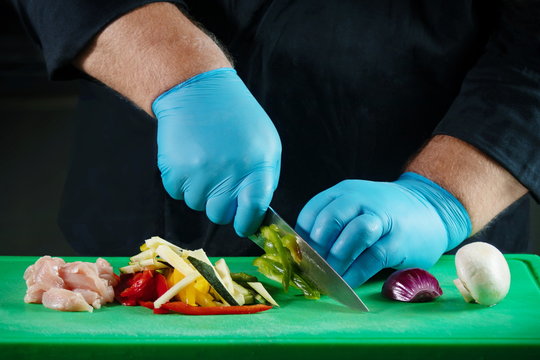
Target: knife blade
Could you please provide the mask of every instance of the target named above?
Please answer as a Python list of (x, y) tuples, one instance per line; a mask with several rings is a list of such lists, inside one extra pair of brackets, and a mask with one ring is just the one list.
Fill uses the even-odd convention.
[[(301, 271), (301, 275), (317, 286), (320, 291), (344, 305), (352, 309), (367, 312), (369, 310), (359, 297), (340, 275), (299, 235), (271, 208), (269, 208), (260, 227), (266, 226), (275, 225), (283, 232), (295, 236), (300, 255), (299, 259), (296, 263)], [(248, 238), (264, 249), (264, 240), (260, 235), (260, 230)]]

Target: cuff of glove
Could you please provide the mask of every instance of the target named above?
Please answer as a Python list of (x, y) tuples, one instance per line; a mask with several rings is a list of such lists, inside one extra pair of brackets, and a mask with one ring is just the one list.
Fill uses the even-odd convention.
[(204, 72), (196, 75), (186, 80), (181, 83), (176, 85), (170, 89), (164, 92), (155, 99), (152, 104), (152, 111), (157, 118), (159, 118), (159, 113), (163, 103), (167, 104), (162, 106), (168, 107), (168, 103), (167, 98), (171, 95), (177, 93), (190, 84), (202, 81), (208, 78), (213, 78), (222, 77), (225, 79), (232, 77), (238, 77), (235, 69), (225, 67), (227, 68), (220, 68)]
[(458, 199), (445, 189), (431, 180), (413, 172), (405, 172), (396, 182), (403, 185), (419, 194), (434, 207), (440, 216), (447, 230), (448, 238), (446, 252), (460, 244), (464, 240), (469, 237), (472, 231), (472, 224), (468, 212)]

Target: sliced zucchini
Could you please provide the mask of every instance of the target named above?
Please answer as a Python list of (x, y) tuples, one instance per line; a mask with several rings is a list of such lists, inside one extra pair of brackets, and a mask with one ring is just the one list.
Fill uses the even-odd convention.
[(120, 272), (126, 274), (131, 274), (145, 270), (138, 264), (132, 264), (119, 268), (119, 270)]
[(230, 273), (232, 280), (242, 285), (244, 284), (242, 283), (253, 282), (258, 282), (258, 281), (257, 277), (253, 276), (243, 272), (240, 272), (236, 273)]
[(152, 270), (165, 268), (169, 267), (166, 263), (159, 261), (155, 258), (151, 258), (149, 259), (143, 260), (139, 262), (137, 264), (146, 269), (152, 269)]
[(156, 253), (165, 261), (180, 272), (185, 276), (195, 272), (184, 259), (180, 256), (167, 245), (159, 245), (156, 249)]
[(239, 284), (233, 282), (229, 268), (226, 263), (225, 259), (221, 258), (215, 263), (214, 267), (218, 275), (224, 284), (228, 291), (232, 294), (235, 299), (240, 305), (244, 305), (246, 301), (245, 297), (247, 290)]
[(131, 257), (130, 259), (130, 263), (134, 263), (139, 262), (146, 260), (151, 259), (155, 257), (155, 253), (154, 249), (149, 249), (144, 251), (143, 251), (136, 255)]
[(145, 245), (147, 245), (143, 248), (146, 250), (151, 249), (156, 249), (161, 245), (169, 247), (172, 250), (180, 255), (183, 251), (183, 249), (165, 240), (158, 236), (154, 236), (149, 239), (145, 240)]
[(230, 274), (230, 271), (224, 259), (220, 258), (214, 265), (214, 266), (220, 278), (229, 292), (234, 294), (235, 290), (233, 285), (233, 281)]
[(190, 255), (188, 256), (188, 260), (210, 284), (212, 287), (229, 305), (238, 306), (239, 304), (231, 293), (227, 289), (217, 274), (216, 270), (212, 265), (208, 259), (208, 262), (205, 261)]
[(247, 284), (250, 286), (259, 294), (272, 305), (279, 307), (279, 305), (268, 292), (264, 287), (262, 283), (258, 282), (248, 282)]

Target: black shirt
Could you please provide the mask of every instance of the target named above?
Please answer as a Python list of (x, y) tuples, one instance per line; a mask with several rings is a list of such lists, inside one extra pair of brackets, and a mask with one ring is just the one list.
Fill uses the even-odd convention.
[[(244, 0), (175, 0), (188, 15), (214, 34), (235, 60), (237, 71), (276, 125), (283, 144), (281, 179), (272, 204), (293, 225), (301, 208), (311, 197), (342, 180), (352, 178), (386, 181), (396, 180), (406, 163), (433, 134), (447, 134), (468, 142), (494, 158), (528, 188), (537, 200), (540, 196), (540, 35), (537, 2), (404, 1)], [(110, 22), (128, 11), (151, 1), (99, 1), (22, 0), (13, 1), (33, 37), (42, 49), (52, 79), (80, 79), (81, 99), (77, 112), (77, 136), (73, 151), (73, 159), (63, 199), (60, 224), (67, 238), (84, 255), (125, 255), (133, 252), (146, 237), (160, 235), (187, 248), (203, 247), (211, 255), (250, 255), (259, 251), (248, 240), (238, 238), (230, 226), (213, 226), (203, 214), (188, 209), (182, 202), (173, 200), (163, 190), (156, 160), (156, 122), (106, 87), (86, 78), (70, 64), (73, 59), (96, 33)], [(524, 197), (497, 218), (490, 227), (475, 238), (493, 243), (504, 252), (526, 251), (528, 202)]]

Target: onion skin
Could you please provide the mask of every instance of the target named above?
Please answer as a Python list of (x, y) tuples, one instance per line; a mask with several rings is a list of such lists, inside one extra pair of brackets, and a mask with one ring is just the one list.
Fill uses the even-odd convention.
[(443, 294), (443, 292), (436, 278), (428, 272), (419, 268), (411, 268), (409, 269), (399, 270), (390, 275), (383, 285), (382, 290), (382, 295), (390, 299), (405, 302), (427, 302), (432, 301)]
[(508, 265), (502, 253), (494, 246), (484, 242), (476, 242), (465, 245), (456, 252), (455, 262), (458, 279), (453, 281), (464, 298), (466, 302), (475, 302), (482, 305), (488, 306), (492, 306), (504, 299), (508, 292), (510, 287), (510, 273)]

